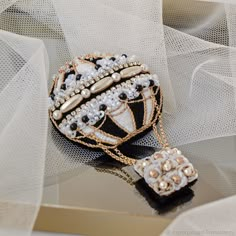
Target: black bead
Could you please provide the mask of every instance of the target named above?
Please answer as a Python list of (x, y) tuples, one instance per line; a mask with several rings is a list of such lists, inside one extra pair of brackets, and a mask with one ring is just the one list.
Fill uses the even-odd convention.
[(102, 66), (97, 64), (95, 67), (96, 71), (97, 70)]
[(119, 96), (120, 99), (122, 100), (126, 100), (127, 99), (127, 95), (125, 93), (121, 93)]
[(154, 80), (149, 80), (149, 85), (150, 87), (154, 85)]
[(66, 90), (66, 84), (62, 84), (61, 87), (61, 89)]
[(97, 62), (97, 61), (102, 59), (104, 58), (99, 57), (97, 58), (92, 58), (94, 59), (90, 62), (93, 62), (95, 65)]
[(90, 58), (89, 61), (95, 64), (96, 64), (97, 60), (99, 60), (99, 58)]
[(115, 57), (111, 57), (110, 60), (115, 61), (117, 59)]
[(68, 77), (69, 73), (70, 72), (66, 72), (65, 75), (65, 79)]
[(105, 111), (107, 108), (108, 107), (104, 104), (102, 104), (99, 106), (99, 110)]
[(121, 55), (127, 58), (127, 55), (125, 54), (123, 54)]
[(70, 129), (73, 131), (77, 129), (77, 124), (76, 123), (72, 123), (70, 126)]
[(50, 96), (52, 100), (54, 100), (55, 94), (53, 92)]
[(139, 84), (137, 84), (136, 87), (135, 87), (138, 92), (142, 91), (143, 90), (143, 86)]
[(75, 71), (74, 70), (70, 70), (70, 71), (65, 73), (65, 79), (71, 74), (75, 74)]
[(77, 74), (76, 76), (76, 80), (80, 80), (82, 76), (82, 74)]
[(88, 116), (86, 115), (81, 118), (82, 122), (87, 123), (89, 120)]

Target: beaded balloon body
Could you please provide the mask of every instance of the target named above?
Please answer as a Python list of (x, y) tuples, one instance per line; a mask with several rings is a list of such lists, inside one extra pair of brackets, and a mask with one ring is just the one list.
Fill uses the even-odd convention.
[(161, 109), (161, 98), (159, 82), (157, 75), (149, 73), (147, 65), (140, 63), (135, 56), (129, 57), (125, 55), (118, 56), (93, 54), (76, 58), (71, 62), (67, 64), (59, 70), (59, 74), (55, 78), (53, 88), (50, 95), (50, 116), (52, 121), (60, 131), (70, 139), (90, 147), (112, 149), (120, 145), (132, 137), (148, 128), (156, 121)]
[[(104, 54), (98, 53), (94, 53), (75, 58), (64, 66), (59, 69), (59, 73), (54, 76), (54, 81), (49, 98), (49, 115), (54, 125), (58, 128), (60, 132), (73, 141), (77, 142), (92, 148), (100, 148), (113, 158), (127, 165), (134, 165), (135, 171), (145, 178), (146, 175), (144, 163), (153, 164), (150, 177), (151, 179), (154, 172), (157, 180), (157, 187), (151, 186), (159, 195), (167, 195), (197, 178), (197, 173), (185, 157), (183, 172), (187, 168), (191, 168), (191, 172), (188, 179), (185, 174), (185, 183), (175, 188), (173, 181), (165, 184), (158, 177), (166, 173), (161, 171), (155, 171), (155, 163), (161, 165), (162, 161), (151, 158), (140, 161), (128, 157), (121, 153), (118, 147), (133, 137), (143, 132), (152, 126), (168, 156), (175, 153), (180, 156), (179, 151), (168, 149), (168, 145), (166, 139), (161, 139), (165, 132), (161, 132), (161, 136), (157, 133), (156, 125), (159, 120), (161, 125), (162, 98), (159, 80), (157, 75), (150, 73), (148, 66), (141, 63), (135, 56)], [(177, 175), (177, 167), (181, 169), (176, 161), (172, 165), (175, 170), (175, 176), (183, 176), (182, 172)], [(163, 153), (160, 153), (164, 164), (166, 158)], [(145, 179), (148, 184), (150, 179)]]

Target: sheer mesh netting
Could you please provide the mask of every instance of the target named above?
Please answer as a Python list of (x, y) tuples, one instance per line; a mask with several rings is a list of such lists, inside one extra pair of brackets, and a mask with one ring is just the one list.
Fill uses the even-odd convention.
[[(235, 1), (219, 0), (209, 2), (184, 0), (173, 1), (169, 0), (160, 1), (154, 0), (96, 0), (72, 0), (68, 1), (58, 0), (14, 0), (6, 1), (2, 0), (0, 4), (0, 66), (1, 70), (0, 91), (1, 110), (0, 115), (0, 192), (0, 235), (29, 235), (40, 203), (44, 175), (51, 176), (77, 168), (82, 164), (96, 159), (102, 152), (80, 147), (68, 141), (53, 128), (47, 117), (47, 85), (51, 84), (52, 75), (57, 72), (58, 68), (75, 56), (95, 51), (134, 54), (150, 66), (151, 70), (159, 75), (164, 97), (164, 126), (170, 142), (173, 146), (191, 143), (202, 140), (235, 135), (236, 119), (235, 99), (236, 75), (236, 8)], [(159, 145), (151, 132), (136, 142), (137, 145), (157, 147)], [(182, 215), (181, 222), (189, 225), (189, 221), (185, 221)], [(231, 160), (231, 166), (236, 165), (236, 160)], [(194, 226), (200, 228), (200, 222)], [(228, 156), (222, 156), (226, 161)], [(210, 205), (208, 210), (215, 206)]]

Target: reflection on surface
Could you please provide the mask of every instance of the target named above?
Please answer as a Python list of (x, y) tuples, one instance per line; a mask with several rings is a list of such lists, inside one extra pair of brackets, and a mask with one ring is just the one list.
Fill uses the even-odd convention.
[(194, 193), (192, 189), (191, 190), (190, 185), (185, 187), (182, 189), (174, 193), (167, 197), (159, 197), (150, 187), (149, 188), (144, 180), (145, 179), (141, 179), (136, 183), (136, 187), (149, 204), (150, 206), (156, 210), (158, 214), (163, 214), (167, 213), (172, 210), (178, 211), (178, 207), (182, 204), (183, 204), (189, 201), (194, 197)]
[[(181, 150), (199, 171), (199, 179), (190, 189), (186, 188), (180, 195), (170, 199), (163, 204), (157, 201), (157, 196), (152, 196), (140, 181), (135, 186), (131, 176), (123, 171), (120, 171), (123, 166), (105, 155), (87, 165), (85, 165), (45, 180), (46, 186), (45, 186), (43, 202), (48, 203), (84, 208), (123, 212), (128, 212), (132, 214), (152, 215), (159, 214), (168, 218), (173, 218), (182, 212), (209, 202), (223, 198), (231, 195), (236, 194), (236, 174), (235, 141), (233, 137), (224, 138), (201, 142), (180, 147)], [(128, 150), (144, 155), (154, 151), (149, 148), (142, 148), (134, 146)]]
[(147, 184), (144, 179), (139, 176), (139, 179), (137, 180), (129, 172), (129, 168), (123, 168), (123, 165), (117, 162), (107, 162), (101, 161), (101, 163), (95, 167), (95, 170), (101, 173), (104, 173), (115, 176), (130, 185), (135, 185), (135, 187), (138, 191), (140, 195), (142, 195), (149, 205), (152, 208), (157, 211), (157, 214), (164, 214), (173, 209), (178, 209), (178, 206), (187, 202), (191, 200), (194, 196), (194, 192), (190, 188), (196, 181), (192, 183), (171, 195), (167, 197), (161, 197), (150, 188)]

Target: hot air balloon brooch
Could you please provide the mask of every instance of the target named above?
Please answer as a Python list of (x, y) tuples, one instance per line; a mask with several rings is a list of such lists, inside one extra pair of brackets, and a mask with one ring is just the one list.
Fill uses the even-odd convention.
[[(91, 148), (97, 148), (101, 149), (112, 158), (127, 165), (133, 166), (135, 172), (144, 178), (149, 187), (153, 189), (159, 196), (168, 196), (186, 186), (198, 178), (198, 172), (184, 155), (176, 148), (170, 148), (163, 128), (162, 115), (163, 97), (161, 92), (160, 83), (157, 75), (150, 73), (149, 67), (138, 60), (136, 56), (118, 55), (98, 52), (77, 57), (60, 68), (58, 72), (54, 77), (52, 88), (49, 97), (49, 115), (51, 120), (57, 129), (70, 140), (81, 144)], [(129, 157), (122, 153), (119, 147), (126, 142), (147, 130), (147, 129), (152, 128), (162, 148), (161, 150), (154, 153), (150, 156), (140, 159)]]

